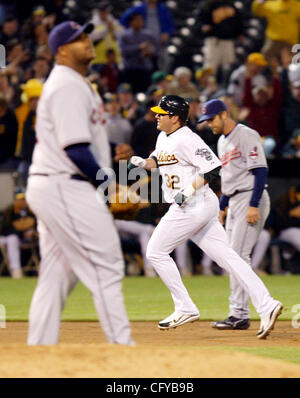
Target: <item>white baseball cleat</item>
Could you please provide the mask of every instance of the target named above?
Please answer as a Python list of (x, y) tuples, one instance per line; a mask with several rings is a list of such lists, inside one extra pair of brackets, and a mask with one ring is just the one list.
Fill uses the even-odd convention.
[(183, 314), (175, 311), (175, 312), (163, 320), (159, 322), (158, 327), (158, 328), (162, 330), (166, 330), (171, 328), (175, 328), (186, 323), (195, 321), (199, 318), (200, 314)]
[(257, 338), (260, 339), (264, 339), (268, 336), (270, 332), (274, 327), (276, 321), (278, 317), (281, 313), (284, 306), (280, 303), (278, 303), (272, 311), (267, 317), (261, 319), (260, 328), (257, 334)]

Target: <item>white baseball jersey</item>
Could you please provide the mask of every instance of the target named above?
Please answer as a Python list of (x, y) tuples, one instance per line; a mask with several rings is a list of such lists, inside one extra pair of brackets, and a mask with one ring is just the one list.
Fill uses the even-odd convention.
[(68, 173), (72, 174), (80, 172), (76, 166), (69, 158), (63, 149), (70, 145), (80, 143), (90, 143), (92, 152), (99, 163), (101, 167), (111, 167), (111, 157), (109, 144), (106, 130), (104, 127), (105, 122), (103, 105), (100, 97), (86, 80), (78, 73), (69, 67), (62, 65), (56, 65), (53, 69), (43, 88), (43, 92), (39, 101), (37, 112), (37, 122), (36, 126), (37, 142), (34, 150), (32, 163), (29, 174), (39, 173), (52, 174)]
[(218, 141), (218, 155), (222, 163), (221, 176), (221, 188), (223, 195), (230, 196), (237, 192), (248, 191), (252, 190), (254, 186), (254, 175), (250, 170), (261, 167), (268, 167), (263, 147), (260, 136), (256, 131), (242, 124), (237, 124), (235, 128), (227, 135), (222, 135)]
[[(205, 142), (196, 134), (191, 131), (188, 127), (185, 126), (168, 135), (162, 131), (158, 137), (155, 151), (149, 156), (156, 156), (160, 172), (163, 180), (162, 187), (166, 201), (172, 203), (177, 193), (181, 190), (192, 184), (197, 176), (205, 174), (221, 165), (221, 162)], [(199, 194), (205, 190), (209, 189), (208, 183), (203, 187), (195, 192)]]

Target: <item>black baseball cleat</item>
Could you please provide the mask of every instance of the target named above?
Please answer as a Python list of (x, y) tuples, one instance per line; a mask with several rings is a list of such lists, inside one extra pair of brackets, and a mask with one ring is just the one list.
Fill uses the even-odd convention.
[(231, 316), (226, 319), (225, 320), (212, 322), (211, 326), (214, 328), (221, 330), (245, 330), (249, 328), (250, 326), (250, 319), (242, 319)]

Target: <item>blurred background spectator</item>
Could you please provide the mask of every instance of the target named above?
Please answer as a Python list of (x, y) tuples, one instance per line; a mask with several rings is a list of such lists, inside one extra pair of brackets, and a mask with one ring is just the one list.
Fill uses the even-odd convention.
[(112, 49), (115, 56), (114, 62), (119, 64), (121, 60), (119, 48), (118, 43), (118, 39), (121, 34), (124, 30), (123, 26), (120, 23), (111, 13), (111, 9), (108, 1), (101, 1), (97, 7), (93, 12), (91, 21), (95, 27), (93, 31), (90, 36), (94, 44), (96, 56), (94, 60), (93, 59), (93, 64), (99, 66), (109, 63), (109, 55), (112, 54), (107, 52)]
[(241, 37), (244, 29), (243, 22), (243, 14), (236, 7), (233, 1), (227, 0), (209, 0), (202, 3), (202, 7), (199, 15), (199, 19), (201, 24), (201, 31), (205, 38), (204, 43), (204, 67), (212, 68), (217, 75), (220, 72), (221, 79), (227, 79), (231, 68), (235, 61), (235, 39)]
[(128, 19), (129, 27), (124, 33), (120, 35), (119, 44), (124, 66), (123, 73), (123, 80), (131, 84), (134, 93), (146, 91), (151, 82), (152, 73), (156, 70), (158, 57), (158, 43), (151, 31), (144, 29), (144, 19), (140, 13), (135, 12), (131, 14)]
[(158, 67), (165, 70), (168, 66), (169, 61), (166, 47), (172, 37), (174, 30), (173, 19), (168, 6), (161, 1), (155, 0), (147, 0), (142, 2), (142, 4), (138, 6), (134, 6), (125, 11), (121, 17), (121, 21), (125, 27), (129, 28), (131, 15), (135, 13), (139, 13), (142, 15), (146, 29), (150, 31), (158, 43), (158, 58), (157, 63)]
[(22, 267), (20, 246), (23, 243), (33, 242), (37, 238), (36, 223), (35, 216), (30, 211), (26, 202), (24, 193), (17, 193), (15, 196), (14, 203), (6, 208), (3, 214), (3, 218), (2, 227), (0, 233), (0, 244), (5, 246), (7, 254), (9, 270), (11, 275), (14, 279), (22, 278), (23, 274)]
[(298, 0), (267, 0), (263, 1), (259, 0), (254, 0), (252, 4), (252, 10), (254, 15), (265, 18), (267, 23), (265, 38), (265, 42), (261, 52), (266, 56), (267, 60), (271, 57), (280, 57), (280, 51), (287, 46), (291, 47), (299, 41), (300, 4)]

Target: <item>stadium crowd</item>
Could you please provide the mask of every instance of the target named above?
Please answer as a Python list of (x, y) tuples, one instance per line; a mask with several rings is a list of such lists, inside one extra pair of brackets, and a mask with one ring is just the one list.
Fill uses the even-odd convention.
[[(174, 48), (180, 28), (178, 6), (175, 1), (124, 1), (121, 12), (114, 1), (88, 1), (41, 0), (26, 2), (26, 7), (19, 1), (2, 1), (0, 5), (0, 43), (6, 51), (6, 66), (0, 69), (0, 172), (14, 171), (16, 178), (16, 198), (23, 198), (35, 143), (35, 127), (36, 111), (43, 86), (55, 61), (48, 45), (48, 36), (54, 25), (71, 18), (80, 23), (92, 22), (96, 28), (91, 34), (96, 56), (90, 67), (87, 78), (102, 97), (105, 107), (108, 133), (115, 167), (118, 160), (127, 159), (133, 154), (146, 158), (153, 150), (157, 135), (156, 120), (150, 109), (164, 95), (173, 94), (182, 96), (190, 102), (190, 114), (188, 125), (216, 151), (217, 139), (205, 124), (196, 123), (201, 115), (201, 104), (209, 99), (220, 98), (224, 100), (233, 119), (258, 131), (262, 139), (267, 159), (281, 158), (300, 159), (300, 67), (295, 46), (299, 40), (300, 2), (294, 0), (252, 1), (236, 2), (228, 0), (193, 1), (194, 25), (202, 45), (197, 51), (201, 53), (200, 62), (185, 61), (174, 56)], [(280, 204), (274, 208), (256, 248), (255, 259), (258, 269), (272, 241), (279, 239), (284, 259), (294, 257), (300, 253), (300, 184), (279, 200)], [(127, 273), (154, 276), (154, 272), (146, 267), (144, 253), (149, 235), (166, 209), (165, 203), (143, 207), (130, 218), (117, 223), (120, 233), (127, 262)], [(182, 274), (199, 273), (210, 274), (219, 272), (192, 244), (178, 249), (175, 255)], [(12, 242), (14, 253), (24, 241), (38, 239), (31, 222), (21, 233), (2, 223), (1, 246), (7, 245), (7, 254), (11, 252), (8, 241)], [(251, 20), (253, 26), (263, 26), (262, 41), (252, 47), (247, 44), (258, 31), (244, 28)], [(20, 261), (15, 255), (12, 275), (22, 276)], [(18, 213), (18, 217), (28, 217), (28, 211), (10, 206), (9, 212)], [(188, 268), (185, 261), (190, 253), (191, 264)], [(12, 235), (18, 237), (18, 243), (13, 239), (7, 239)], [(2, 218), (7, 219), (7, 208)], [(290, 271), (287, 267), (277, 272)], [(290, 228), (290, 234), (282, 234)], [(218, 194), (219, 185), (214, 188)], [(267, 272), (276, 272), (270, 268)]]

